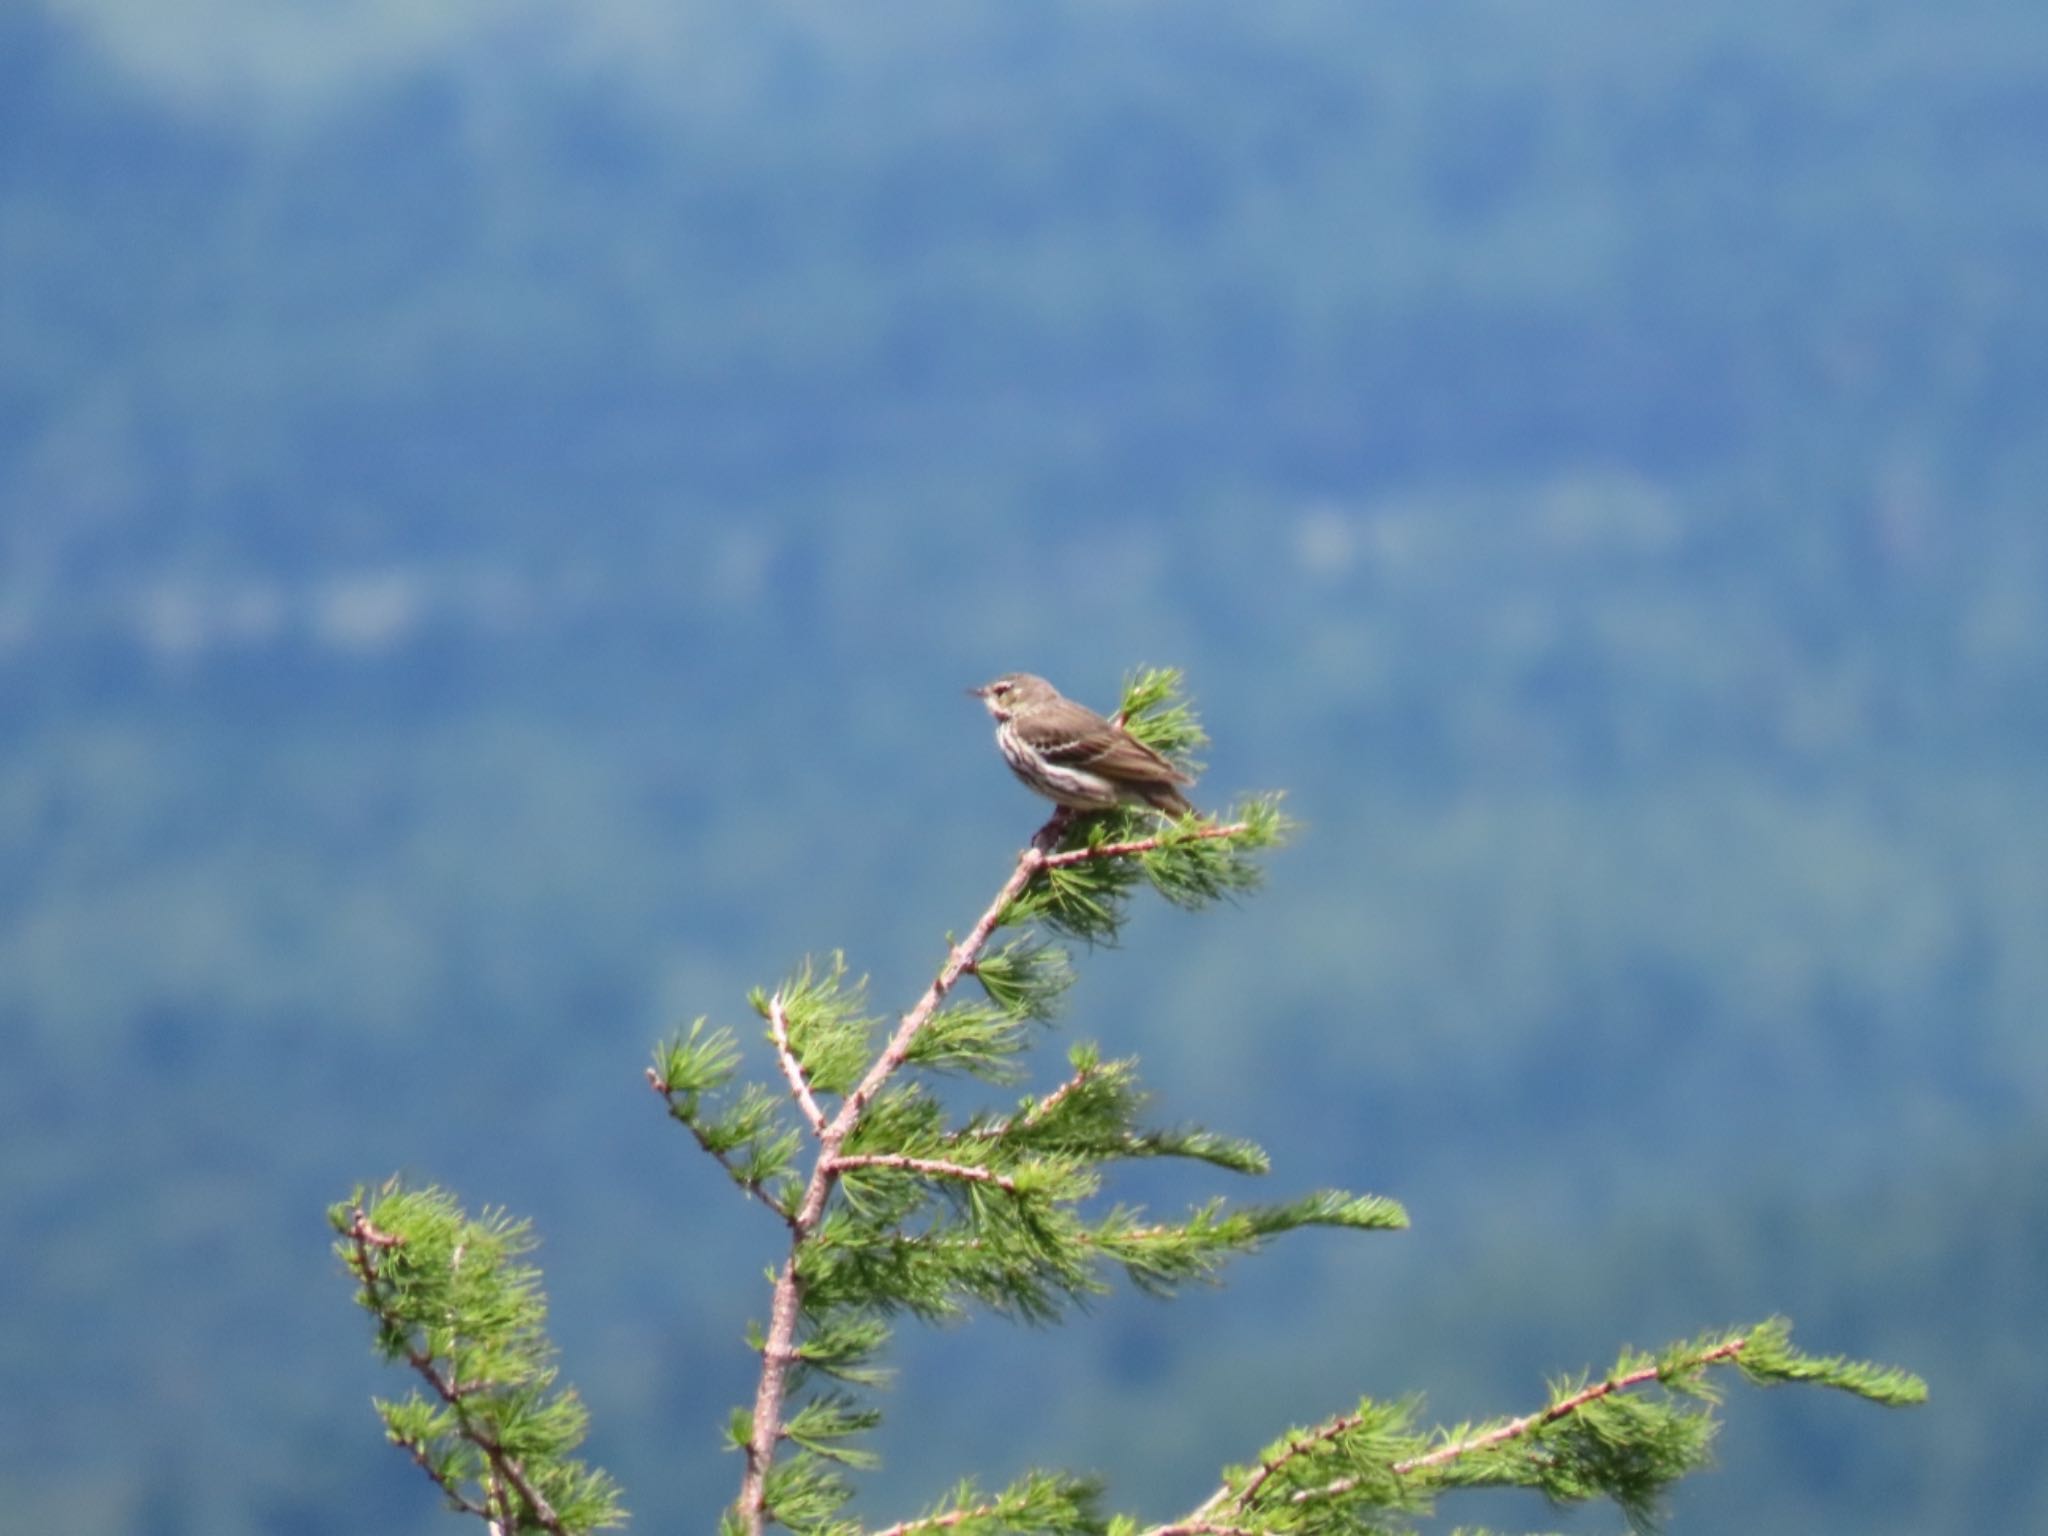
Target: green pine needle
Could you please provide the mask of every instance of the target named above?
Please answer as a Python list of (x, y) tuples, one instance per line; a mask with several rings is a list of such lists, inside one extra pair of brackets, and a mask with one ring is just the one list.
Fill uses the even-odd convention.
[(1773, 1317), (1748, 1332), (1748, 1345), (1736, 1359), (1744, 1375), (1761, 1384), (1808, 1383), (1841, 1390), (1885, 1406), (1906, 1406), (1924, 1403), (1929, 1395), (1926, 1383), (1917, 1375), (1892, 1367), (1835, 1356), (1806, 1356), (1791, 1345), (1789, 1321)]
[(377, 1349), (386, 1359), (408, 1366), (428, 1384), (402, 1400), (376, 1402), (389, 1439), (409, 1451), (451, 1500), (510, 1529), (584, 1532), (623, 1524), (624, 1514), (615, 1483), (573, 1456), (585, 1436), (588, 1413), (572, 1389), (556, 1390), (555, 1351), (545, 1332), (546, 1307), (537, 1269), (523, 1260), (535, 1245), (529, 1224), (490, 1210), (473, 1220), (441, 1189), (409, 1190), (393, 1179), (371, 1197), (362, 1189), (329, 1211), (341, 1260), (358, 1282), (357, 1300), (376, 1322)]
[(809, 957), (773, 996), (757, 988), (750, 995), (749, 1002), (764, 1019), (769, 1018), (773, 1004), (778, 998), (784, 1011), (790, 1047), (814, 1091), (837, 1094), (850, 1092), (873, 1057), (878, 1021), (862, 1013), (867, 978), (848, 980), (844, 953), (835, 951), (821, 968)]
[(1074, 977), (1070, 957), (1064, 949), (1042, 943), (1033, 937), (1019, 937), (982, 954), (972, 968), (991, 1005), (1014, 1019), (1047, 1022), (1054, 1018)]
[(1182, 691), (1184, 679), (1180, 669), (1142, 667), (1125, 677), (1119, 710), (1125, 727), (1134, 737), (1191, 773), (1198, 773), (1204, 765), (1193, 755), (1207, 748), (1210, 739)]

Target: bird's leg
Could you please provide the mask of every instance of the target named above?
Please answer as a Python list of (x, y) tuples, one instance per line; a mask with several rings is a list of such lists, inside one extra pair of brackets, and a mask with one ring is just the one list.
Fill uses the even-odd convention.
[(1049, 853), (1055, 850), (1071, 825), (1075, 814), (1071, 808), (1060, 805), (1033, 837), (1031, 846), (1042, 853)]

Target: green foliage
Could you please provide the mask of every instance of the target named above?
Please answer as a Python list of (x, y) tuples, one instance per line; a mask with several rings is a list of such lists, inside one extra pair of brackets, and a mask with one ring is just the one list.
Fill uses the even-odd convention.
[(1531, 1489), (1560, 1504), (1603, 1498), (1615, 1504), (1636, 1531), (1655, 1527), (1662, 1498), (1674, 1482), (1709, 1464), (1717, 1423), (1710, 1410), (1720, 1399), (1709, 1372), (1731, 1368), (1758, 1382), (1797, 1381), (1832, 1386), (1889, 1406), (1923, 1401), (1926, 1389), (1914, 1376), (1889, 1368), (1801, 1354), (1791, 1346), (1788, 1324), (1775, 1320), (1671, 1346), (1656, 1357), (1626, 1350), (1609, 1373), (1597, 1380), (1585, 1375), (1553, 1382), (1545, 1407), (1527, 1415), (1417, 1432), (1417, 1402), (1362, 1402), (1354, 1410), (1311, 1427), (1294, 1429), (1265, 1448), (1256, 1464), (1227, 1471), (1223, 1487), (1190, 1518), (1246, 1531), (1288, 1532), (1340, 1527), (1381, 1532), (1405, 1531), (1446, 1492), (1482, 1487)]
[[(754, 1407), (733, 1412), (727, 1435), (746, 1460), (740, 1496), (723, 1523), (731, 1536), (758, 1536), (771, 1522), (807, 1536), (854, 1536), (847, 1477), (876, 1464), (861, 1440), (881, 1419), (871, 1399), (892, 1320), (950, 1321), (977, 1307), (1039, 1325), (1108, 1290), (1112, 1275), (1163, 1298), (1282, 1234), (1314, 1226), (1377, 1232), (1406, 1227), (1402, 1206), (1385, 1197), (1326, 1190), (1270, 1204), (1204, 1200), (1177, 1219), (1096, 1198), (1123, 1161), (1172, 1157), (1253, 1176), (1269, 1168), (1262, 1148), (1197, 1127), (1147, 1126), (1135, 1063), (1075, 1045), (1065, 1080), (1004, 1112), (954, 1109), (940, 1092), (948, 1075), (1007, 1083), (1072, 980), (1069, 960), (1043, 933), (1113, 942), (1139, 883), (1181, 906), (1203, 907), (1257, 883), (1256, 854), (1280, 840), (1287, 827), (1272, 797), (1247, 801), (1233, 820), (1056, 813), (919, 1001), (892, 1026), (865, 1012), (865, 982), (850, 981), (843, 956), (802, 964), (779, 988), (751, 993), (782, 1089), (742, 1081), (737, 1038), (700, 1020), (658, 1048), (648, 1077), (675, 1120), (789, 1231), (788, 1257), (772, 1274), (768, 1320), (750, 1333), (762, 1369)], [(1545, 1408), (1518, 1418), (1418, 1432), (1415, 1402), (1373, 1403), (1278, 1440), (1184, 1519), (1143, 1533), (1398, 1531), (1453, 1489), (1516, 1486), (1564, 1503), (1605, 1497), (1638, 1529), (1652, 1522), (1665, 1489), (1706, 1462), (1716, 1429), (1713, 1368), (1735, 1365), (1754, 1381), (1824, 1384), (1891, 1405), (1920, 1401), (1925, 1388), (1899, 1370), (1796, 1352), (1782, 1320), (1645, 1354), (1627, 1351), (1609, 1376), (1556, 1381)], [(395, 1190), (370, 1214), (338, 1207), (333, 1218), (388, 1357), (409, 1361), (443, 1396), (384, 1410), (388, 1428), (460, 1507), (566, 1528), (545, 1500), (575, 1498), (578, 1517), (614, 1517), (607, 1483), (565, 1459), (583, 1429), (573, 1397), (531, 1409), (535, 1431), (515, 1443), (496, 1422), (479, 1429), (469, 1383), (486, 1377), (528, 1394), (551, 1383), (533, 1273), (504, 1262), (525, 1244), (525, 1230), (499, 1219), (472, 1230), (442, 1195), (408, 1202)], [(965, 1484), (933, 1511), (882, 1534), (953, 1528), (1139, 1534), (1131, 1521), (1104, 1522), (1095, 1485), (1037, 1473), (988, 1500)], [(1123, 709), (1131, 730), (1182, 761), (1206, 741), (1172, 671), (1143, 671), (1127, 685)], [(970, 977), (981, 983), (978, 1000), (955, 995)], [(992, 948), (1003, 927), (1026, 930)]]
[[(616, 1080), (583, 1070), (652, 996), (736, 997), (729, 940), (784, 902), (797, 829), (831, 828), (803, 863), (801, 943), (882, 964), (884, 911), (952, 915), (946, 859), (894, 858), (880, 902), (857, 774), (800, 768), (818, 694), (855, 695), (829, 760), (926, 768), (914, 794), (944, 827), (1000, 798), (941, 735), (958, 656), (1041, 659), (1057, 677), (1177, 634), (1212, 706), (1256, 721), (1317, 841), (1254, 921), (1295, 941), (1213, 950), (1202, 1006), (1172, 1008), (1175, 1047), (1225, 1060), (1231, 996), (1267, 992), (1278, 1057), (1306, 1047), (1386, 1108), (1320, 1145), (1276, 1135), (1275, 1160), (1298, 1169), (1424, 1146), (1401, 1190), (1476, 1188), (1487, 1167), (1575, 1188), (1576, 1243), (1613, 1245), (1616, 1195), (1692, 1210), (1718, 1241), (1701, 1317), (1779, 1305), (1784, 1245), (1727, 1243), (1811, 1149), (1835, 1187), (1936, 1204), (1942, 1235), (1888, 1216), (1800, 1246), (1817, 1283), (1791, 1310), (1816, 1338), (1838, 1304), (1897, 1353), (1978, 1390), (1923, 1426), (1925, 1459), (1844, 1446), (1855, 1527), (2048, 1529), (2048, 1485), (1985, 1432), (2048, 1416), (2031, 1374), (1985, 1367), (2028, 1328), (2040, 1270), (2048, 1224), (1966, 1214), (1941, 1185), (2040, 1144), (2048, 1057), (2048, 819), (2040, 815), (2046, 656), (2041, 123), (2048, 8), (2018, 0), (1664, 9), (1236, 5), (876, 8), (855, 27), (822, 6), (556, 6), (512, 64), (500, 7), (208, 5), (208, 26), (170, 27), (159, 4), (1, 6), (10, 136), (4, 250), (6, 409), (4, 1095), (5, 1382), (52, 1438), (17, 1437), (0, 1492), (25, 1529), (129, 1531), (142, 1519), (238, 1536), (326, 1518), (299, 1446), (340, 1441), (349, 1393), (301, 1424), (303, 1363), (262, 1340), (306, 1334), (320, 1279), (289, 1223), (236, 1218), (238, 1263), (193, 1231), (194, 1212), (274, 1211), (344, 1168), (445, 1162), (545, 1076), (559, 1126), (614, 1112)], [(514, 1203), (573, 1212), (610, 1251), (611, 1339), (704, 1309), (702, 1270), (656, 1298), (632, 1279), (660, 1260), (666, 1183), (574, 1198), (609, 1169), (605, 1137), (565, 1135)], [(326, 643), (322, 612), (362, 574), (417, 593), (426, 622), (362, 653)], [(655, 1521), (700, 1385), (656, 1394), (633, 1456)], [(1502, 1305), (1497, 1363), (1542, 1351), (1534, 1311), (1568, 1331), (1613, 1312), (1586, 1288)], [(210, 1486), (173, 1499), (150, 1468), (170, 1417)], [(1759, 1443), (1739, 1486), (1797, 1497), (1800, 1452)], [(1648, 1067), (1743, 1116), (1659, 1116)], [(1245, 1075), (1242, 1125), (1286, 1124), (1277, 1072)], [(575, 1372), (645, 1391), (637, 1352), (613, 1345)], [(1489, 1270), (1521, 1225), (1478, 1219), (1471, 1273)], [(1242, 1307), (1225, 1349), (1275, 1349), (1271, 1318)], [(1432, 1137), (1446, 1101), (1469, 1094), (1487, 1118)], [(738, 1201), (693, 1239), (734, 1244), (749, 1220)], [(1313, 1002), (1370, 1024), (1309, 1034)], [(948, 637), (920, 675), (902, 636)], [(148, 1113), (106, 1112), (140, 1072)], [(788, 111), (790, 67), (825, 86)]]
[(1124, 680), (1118, 716), (1132, 735), (1194, 775), (1206, 766), (1197, 755), (1208, 747), (1209, 737), (1183, 691), (1183, 675), (1179, 669), (1145, 667), (1135, 671)]
[(706, 1111), (705, 1098), (725, 1088), (737, 1072), (741, 1061), (735, 1036), (728, 1028), (707, 1029), (707, 1021), (699, 1018), (687, 1032), (659, 1045), (648, 1077), (667, 1102), (670, 1116), (690, 1130), (700, 1144), (745, 1191), (787, 1215), (797, 1194), (788, 1172), (800, 1145), (800, 1133), (786, 1122), (784, 1099), (760, 1084), (748, 1083), (717, 1112)]
[[(1773, 1318), (1749, 1332), (1747, 1346), (1735, 1359), (1744, 1374), (1759, 1384), (1800, 1383), (1819, 1385), (1845, 1391), (1885, 1406), (1911, 1406), (1927, 1401), (1927, 1385), (1916, 1375), (1892, 1367), (1833, 1356), (1809, 1356), (1791, 1348), (1789, 1322)], [(1659, 1374), (1670, 1385), (1669, 1374)]]
[(848, 982), (843, 954), (835, 953), (821, 970), (808, 960), (773, 996), (756, 988), (748, 1001), (765, 1020), (778, 1000), (785, 1013), (789, 1044), (815, 1090), (843, 1095), (855, 1085), (873, 1054), (872, 1043), (878, 1022), (860, 1012), (866, 986), (865, 979)]
[(981, 1116), (970, 1122), (969, 1133), (1095, 1160), (1173, 1156), (1208, 1162), (1246, 1175), (1269, 1172), (1269, 1158), (1256, 1144), (1192, 1127), (1132, 1131), (1131, 1126), (1144, 1098), (1137, 1085), (1135, 1060), (1103, 1061), (1094, 1045), (1078, 1044), (1068, 1053), (1073, 1075), (1044, 1098), (1025, 1097), (1013, 1113), (1000, 1117)]
[(340, 1258), (359, 1284), (356, 1300), (375, 1319), (377, 1351), (387, 1360), (408, 1366), (427, 1384), (400, 1401), (376, 1401), (390, 1441), (408, 1451), (456, 1509), (484, 1518), (496, 1530), (564, 1535), (622, 1525), (625, 1514), (611, 1478), (572, 1457), (586, 1431), (587, 1413), (573, 1390), (553, 1391), (556, 1374), (537, 1269), (520, 1261), (534, 1246), (529, 1226), (497, 1212), (472, 1221), (439, 1189), (408, 1190), (393, 1180), (368, 1201), (363, 1189), (328, 1211)]
[[(1144, 884), (1177, 906), (1192, 909), (1257, 889), (1263, 873), (1252, 855), (1285, 842), (1293, 825), (1280, 810), (1278, 795), (1244, 799), (1212, 821), (1193, 814), (1161, 828), (1155, 813), (1132, 807), (1078, 820), (1068, 825), (1047, 862), (1005, 912), (1006, 923), (1038, 923), (1051, 930), (1093, 944), (1113, 942), (1124, 921), (1129, 895)], [(1142, 844), (1127, 856), (1117, 851)]]
[(1073, 978), (1070, 956), (1063, 949), (1042, 944), (1027, 935), (985, 952), (975, 960), (972, 972), (997, 1009), (1020, 1018), (1050, 1021)]
[(1100, 1511), (1102, 1488), (1098, 1481), (1034, 1470), (992, 1496), (981, 1496), (973, 1482), (964, 1480), (923, 1514), (890, 1529), (881, 1536), (909, 1536), (925, 1530), (950, 1530), (980, 1536), (1082, 1536), (1112, 1528)]

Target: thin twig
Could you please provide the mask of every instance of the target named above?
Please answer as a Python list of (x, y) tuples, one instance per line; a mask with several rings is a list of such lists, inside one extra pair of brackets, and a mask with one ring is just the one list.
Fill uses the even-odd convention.
[(410, 1454), (418, 1467), (441, 1489), (446, 1497), (460, 1510), (488, 1521), (490, 1517), (487, 1507), (472, 1500), (462, 1493), (455, 1479), (446, 1475), (434, 1464), (420, 1441), (408, 1439), (400, 1442)]
[(719, 1164), (736, 1186), (749, 1196), (765, 1205), (786, 1223), (793, 1222), (793, 1214), (769, 1193), (761, 1180), (743, 1173), (727, 1151), (716, 1146), (693, 1117), (680, 1113), (670, 1086), (651, 1065), (644, 1071), (650, 1087), (664, 1098), (674, 1119), (685, 1126), (703, 1151)]
[(798, 1060), (791, 1045), (787, 1017), (780, 992), (770, 998), (769, 1011), (770, 1032), (781, 1069), (802, 1112), (816, 1135), (822, 1135), (828, 1122), (817, 1102), (802, 1064)]
[(1000, 1513), (1002, 1506), (995, 1502), (947, 1512), (941, 1515), (922, 1517), (896, 1523), (874, 1532), (870, 1536), (909, 1536), (918, 1532), (949, 1529), (971, 1519), (986, 1518)]
[(1094, 1069), (1083, 1068), (1044, 1097), (1034, 1102), (1019, 1115), (991, 1123), (967, 1133), (975, 1139), (995, 1140), (1027, 1130), (1040, 1123), (1063, 1101), (1094, 1075)]
[(1284, 1450), (1270, 1460), (1263, 1463), (1231, 1501), (1234, 1508), (1240, 1511), (1248, 1509), (1262, 1486), (1293, 1459), (1333, 1440), (1363, 1422), (1363, 1415), (1342, 1415), (1304, 1435), (1291, 1440)]
[(553, 1536), (568, 1536), (566, 1527), (546, 1499), (527, 1477), (521, 1463), (506, 1452), (500, 1443), (468, 1423), (465, 1410), (458, 1404), (456, 1413), (463, 1421), (463, 1434), (483, 1450), (492, 1468), (510, 1484), (524, 1502), (534, 1521)]
[(371, 1224), (363, 1210), (356, 1208), (352, 1214), (352, 1224), (348, 1234), (357, 1245), (359, 1259), (367, 1258), (364, 1248), (393, 1249), (404, 1245), (404, 1238), (399, 1235), (385, 1233)]
[(881, 1167), (967, 1181), (992, 1184), (1014, 1195), (1019, 1191), (1013, 1178), (983, 1167), (897, 1154), (862, 1154), (834, 1158), (833, 1170), (840, 1173), (866, 1167)]
[(1054, 1091), (1038, 1101), (1023, 1113), (1017, 1124), (1017, 1129), (1027, 1129), (1040, 1123), (1066, 1099), (1081, 1088), (1095, 1073), (1095, 1069), (1085, 1067), (1077, 1070), (1073, 1076), (1058, 1086)]
[[(1391, 1470), (1402, 1475), (1451, 1462), (1466, 1454), (1510, 1441), (1568, 1416), (1606, 1396), (1659, 1378), (1664, 1372), (1655, 1364), (1607, 1378), (1577, 1391), (1543, 1409), (1462, 1441), (1450, 1442), (1418, 1456), (1394, 1463)], [(1746, 1336), (1723, 1343), (1696, 1356), (1693, 1365), (1706, 1366), (1737, 1357), (1750, 1343)]]
[(1128, 841), (1075, 848), (1047, 855), (1044, 861), (1046, 868), (1057, 868), (1099, 859), (1132, 856), (1187, 842), (1239, 836), (1250, 828), (1248, 822), (1226, 824), (1211, 824), (1184, 832), (1176, 830)]

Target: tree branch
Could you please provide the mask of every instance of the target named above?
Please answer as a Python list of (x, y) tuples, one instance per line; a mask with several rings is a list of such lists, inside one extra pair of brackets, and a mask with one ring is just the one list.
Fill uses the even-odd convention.
[(910, 1536), (919, 1532), (949, 1529), (969, 1520), (991, 1517), (1000, 1513), (1003, 1506), (996, 1503), (988, 1503), (932, 1516), (922, 1517), (896, 1523), (872, 1533), (871, 1536)]
[(489, 1521), (491, 1517), (487, 1506), (470, 1499), (460, 1489), (456, 1481), (442, 1472), (432, 1461), (421, 1442), (409, 1439), (401, 1442), (418, 1467), (438, 1486), (457, 1509)]
[[(1539, 1410), (1482, 1432), (1391, 1463), (1388, 1470), (1401, 1477), (1452, 1463), (1465, 1456), (1514, 1441), (1568, 1417), (1603, 1398), (1657, 1380), (1666, 1373), (1659, 1365), (1651, 1364), (1592, 1383)], [(1220, 1488), (1183, 1520), (1147, 1529), (1141, 1536), (1187, 1536), (1210, 1528), (1205, 1518), (1226, 1504), (1239, 1513), (1247, 1511), (1265, 1483), (1291, 1461), (1362, 1424), (1364, 1415), (1343, 1415), (1291, 1440), (1283, 1451), (1262, 1465), (1235, 1494), (1228, 1485)], [(1357, 1488), (1364, 1479), (1350, 1475), (1316, 1487), (1296, 1490), (1287, 1502), (1298, 1505), (1341, 1496)], [(1721, 1343), (1696, 1355), (1690, 1363), (1701, 1368), (1733, 1359), (1750, 1343), (1746, 1336)]]
[(835, 1173), (866, 1167), (880, 1167), (926, 1174), (931, 1176), (992, 1184), (1014, 1195), (1019, 1191), (1014, 1179), (986, 1168), (900, 1154), (862, 1154), (835, 1158), (832, 1165)]
[(997, 1140), (1037, 1125), (1065, 1099), (1084, 1085), (1097, 1069), (1083, 1068), (1020, 1114), (985, 1125), (966, 1134), (977, 1140)]
[(1123, 842), (1076, 848), (1046, 855), (1043, 860), (1043, 868), (1058, 868), (1100, 859), (1138, 855), (1181, 842), (1224, 838), (1240, 835), (1249, 829), (1246, 822), (1206, 825), (1186, 832), (1174, 831)]
[(828, 1122), (817, 1102), (804, 1069), (796, 1057), (790, 1043), (787, 1016), (780, 992), (770, 998), (769, 1009), (770, 1032), (781, 1069), (801, 1110), (815, 1135), (822, 1135)]
[[(1318, 1446), (1327, 1443), (1363, 1422), (1361, 1415), (1344, 1415), (1329, 1421), (1315, 1430), (1290, 1441), (1285, 1450), (1270, 1460), (1264, 1462), (1231, 1501), (1233, 1508), (1241, 1512), (1249, 1508), (1261, 1487), (1288, 1463)], [(1211, 1509), (1219, 1500), (1213, 1497), (1198, 1513)]]
[[(1664, 1372), (1654, 1364), (1603, 1379), (1567, 1396), (1543, 1409), (1462, 1441), (1449, 1442), (1426, 1453), (1394, 1463), (1391, 1470), (1402, 1475), (1452, 1462), (1467, 1454), (1511, 1441), (1569, 1416), (1600, 1399), (1659, 1378)], [(1729, 1340), (1694, 1357), (1693, 1364), (1701, 1367), (1736, 1358), (1750, 1342), (1745, 1337)], [(1301, 1503), (1311, 1490), (1294, 1496)]]
[(1048, 861), (1040, 836), (1020, 854), (1015, 869), (967, 936), (955, 944), (927, 990), (902, 1020), (879, 1056), (819, 1132), (819, 1152), (802, 1200), (792, 1218), (791, 1254), (775, 1279), (739, 1502), (741, 1518), (748, 1536), (762, 1536), (767, 1519), (766, 1478), (782, 1436), (782, 1407), (788, 1391), (789, 1370), (797, 1358), (795, 1339), (801, 1316), (801, 1284), (797, 1274), (798, 1254), (821, 1222), (838, 1176), (839, 1151), (873, 1098), (907, 1059), (911, 1046), (939, 1006), (985, 948), (1010, 905)]

